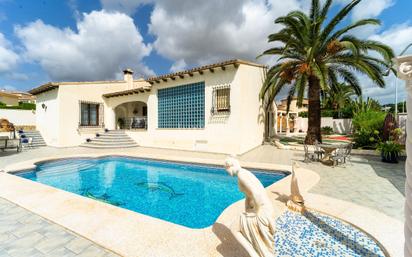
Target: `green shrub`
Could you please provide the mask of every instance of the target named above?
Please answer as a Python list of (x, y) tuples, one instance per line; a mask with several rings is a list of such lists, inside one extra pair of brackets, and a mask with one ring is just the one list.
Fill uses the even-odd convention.
[(325, 126), (321, 128), (321, 133), (325, 135), (331, 135), (333, 132), (333, 128), (329, 126)]
[(335, 111), (333, 110), (322, 110), (321, 113), (321, 117), (334, 117), (335, 115)]
[(348, 106), (346, 106), (340, 109), (340, 111), (336, 117), (333, 118), (337, 118), (352, 119), (353, 117), (353, 113), (352, 106), (350, 105)]
[(0, 109), (12, 109), (29, 110), (36, 110), (36, 104), (30, 103), (19, 103), (19, 105), (17, 106), (6, 106), (5, 104), (1, 103), (0, 104)]
[[(334, 110), (322, 110), (321, 113), (321, 117), (333, 117), (334, 119), (338, 119), (342, 118), (347, 119), (353, 118), (353, 112), (351, 108), (350, 107), (341, 108), (339, 112)], [(306, 118), (308, 117), (308, 112), (300, 112), (299, 115), (299, 117)]]
[(380, 142), (380, 139), (385, 118), (386, 114), (385, 112), (376, 111), (372, 110), (367, 110), (367, 111), (356, 113), (352, 121), (353, 126), (354, 130), (354, 135), (355, 147), (370, 148), (376, 148), (377, 143)]
[(308, 112), (300, 112), (298, 115), (299, 117), (306, 118), (308, 117)]
[(20, 105), (21, 109), (28, 110), (36, 110), (36, 104), (32, 103), (19, 103), (19, 107)]

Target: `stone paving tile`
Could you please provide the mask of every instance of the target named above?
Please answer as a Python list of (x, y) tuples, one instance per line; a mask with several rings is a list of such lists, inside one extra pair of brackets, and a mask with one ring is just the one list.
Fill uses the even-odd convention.
[(23, 257), (27, 256), (34, 257), (43, 257), (44, 255), (40, 252), (33, 248), (14, 248), (7, 251), (7, 252), (9, 256), (14, 257)]
[(80, 238), (77, 237), (73, 239), (65, 245), (66, 248), (77, 254), (79, 254), (87, 248), (91, 246), (92, 244), (91, 242), (84, 240)]
[(44, 255), (44, 256), (51, 257), (56, 257), (54, 256), (63, 257), (75, 257), (76, 255), (75, 253), (63, 247), (59, 247), (51, 251)]
[(30, 234), (37, 231), (43, 227), (45, 225), (41, 223), (27, 224), (25, 227), (24, 223), (19, 223), (18, 225), (17, 223), (17, 228), (10, 232), (14, 235), (20, 238)]
[(56, 237), (46, 237), (42, 240), (36, 244), (35, 248), (39, 250), (40, 252), (44, 253), (48, 253), (52, 251), (57, 249), (61, 249), (65, 248), (66, 243), (73, 239), (75, 237), (72, 235), (67, 233), (67, 235), (60, 236)]
[(0, 197), (0, 257), (65, 257), (86, 256), (101, 257), (99, 256), (112, 257), (118, 257), (118, 256), (86, 239), (74, 234), (60, 226), (50, 222), (40, 216), (30, 212)]
[(28, 248), (32, 249), (40, 240), (44, 238), (44, 236), (36, 232), (25, 236), (9, 242), (4, 248), (5, 248), (7, 252), (10, 252), (11, 250)]
[(106, 250), (105, 252), (102, 248), (100, 248), (94, 245), (90, 246), (84, 250), (79, 254), (76, 256), (81, 257), (91, 257), (102, 256), (106, 254)]

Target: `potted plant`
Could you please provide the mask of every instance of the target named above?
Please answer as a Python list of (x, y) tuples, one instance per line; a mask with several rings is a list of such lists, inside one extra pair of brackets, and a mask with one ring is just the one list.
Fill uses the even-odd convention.
[(122, 118), (118, 118), (117, 123), (117, 124), (119, 128), (119, 129), (123, 129), (125, 124), (125, 120)]
[(401, 153), (402, 153), (402, 149), (400, 144), (394, 141), (391, 140), (387, 140), (389, 141), (382, 142), (378, 144), (377, 149), (381, 154), (382, 160), (383, 162), (392, 163), (398, 163), (398, 159)]

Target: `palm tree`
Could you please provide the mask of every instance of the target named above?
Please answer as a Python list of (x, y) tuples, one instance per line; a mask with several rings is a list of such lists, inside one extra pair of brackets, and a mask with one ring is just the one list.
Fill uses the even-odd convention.
[(315, 140), (321, 141), (320, 125), (321, 117), (320, 113), (321, 109), (320, 96), (321, 90), (326, 91), (333, 85), (343, 82), (351, 86), (360, 94), (360, 84), (356, 74), (364, 74), (380, 87), (384, 87), (385, 83), (383, 78), (384, 74), (391, 66), (391, 60), (394, 55), (392, 49), (388, 46), (376, 41), (360, 39), (348, 33), (353, 30), (366, 25), (379, 25), (380, 21), (376, 19), (364, 19), (357, 21), (350, 25), (338, 28), (342, 21), (361, 0), (354, 0), (345, 6), (331, 19), (326, 19), (333, 0), (326, 0), (324, 5), (321, 5), (319, 0), (313, 0), (309, 16), (301, 11), (294, 11), (285, 16), (277, 18), (274, 22), (285, 26), (280, 31), (268, 36), (268, 42), (276, 42), (278, 46), (269, 49), (261, 55), (274, 55), (278, 57), (278, 63), (270, 67), (267, 72), (265, 81), (262, 87), (260, 97), (266, 102), (272, 102), (281, 89), (288, 88), (288, 105), (294, 95), (298, 95), (298, 105), (302, 105), (303, 96), (307, 93), (309, 102), (308, 117), (308, 131), (305, 141), (309, 144), (313, 144)]
[(370, 111), (381, 111), (381, 106), (379, 102), (377, 100), (367, 97), (366, 101), (365, 102), (362, 96), (361, 96), (356, 99), (357, 100), (352, 101), (352, 111), (354, 115), (358, 113)]
[(340, 116), (340, 110), (345, 107), (349, 105), (352, 101), (352, 97), (356, 95), (360, 96), (361, 94), (358, 95), (356, 91), (351, 85), (347, 85), (343, 83), (339, 83), (337, 84), (331, 85), (331, 87), (329, 91), (323, 94), (322, 93), (323, 99), (323, 107), (331, 108), (339, 113), (339, 118)]

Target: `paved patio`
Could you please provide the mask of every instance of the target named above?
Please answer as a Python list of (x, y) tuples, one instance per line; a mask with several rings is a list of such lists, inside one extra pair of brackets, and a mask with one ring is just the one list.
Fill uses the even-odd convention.
[(279, 150), (269, 145), (264, 145), (243, 155), (241, 159), (247, 161), (257, 160), (261, 162), (277, 163), (289, 165), (294, 161), (298, 161), (301, 165), (318, 173), (321, 178), (320, 182), (308, 192), (324, 195), (351, 202), (377, 210), (384, 213), (389, 216), (404, 221), (404, 203), (405, 199), (404, 195), (406, 174), (404, 168), (405, 162), (401, 161), (397, 164), (390, 164), (381, 162), (379, 157), (375, 156), (361, 156), (357, 155), (353, 156), (351, 162), (344, 166), (332, 167), (326, 166), (317, 162), (307, 163), (302, 162), (304, 155), (303, 151)]
[[(294, 150), (280, 150), (268, 145), (263, 145), (241, 156), (240, 160), (267, 163), (273, 163), (290, 165), (294, 161), (300, 162), (302, 166), (306, 167), (318, 173), (321, 178), (320, 182), (309, 191), (311, 192), (351, 202), (377, 210), (403, 222), (404, 187), (405, 179), (404, 162), (397, 164), (385, 164), (375, 157), (366, 157), (356, 156), (352, 159), (352, 163), (345, 166), (333, 168), (317, 163), (303, 163), (303, 152)], [(70, 232), (58, 225), (52, 223), (0, 197), (0, 239), (1, 243), (0, 256), (116, 256), (96, 244)], [(27, 160), (48, 157), (58, 154), (80, 154), (93, 152), (104, 153), (108, 150), (93, 150), (79, 147), (71, 148), (62, 148), (44, 147), (19, 153), (11, 152), (0, 153), (0, 170), (7, 165)], [(175, 157), (182, 156), (189, 156), (193, 158), (199, 158), (221, 160), (225, 158), (225, 154), (218, 154), (148, 148), (139, 147), (127, 150), (133, 153), (144, 153), (166, 155)], [(55, 234), (50, 234), (50, 229)], [(75, 245), (75, 249), (69, 246)]]
[(53, 223), (4, 199), (0, 198), (0, 257), (44, 257), (49, 256), (58, 257), (94, 257), (98, 256), (107, 257), (113, 257), (118, 256), (109, 251), (82, 237), (72, 233), (66, 230), (60, 226)]

